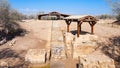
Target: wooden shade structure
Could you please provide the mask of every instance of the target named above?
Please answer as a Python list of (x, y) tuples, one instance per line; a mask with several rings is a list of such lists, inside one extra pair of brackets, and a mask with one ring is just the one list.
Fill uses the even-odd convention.
[(66, 17), (70, 16), (71, 15), (64, 14), (57, 12), (51, 12), (47, 14), (42, 14), (38, 15), (38, 19), (41, 20), (41, 17), (44, 16), (56, 16), (58, 21), (59, 20), (61, 19), (61, 16)]
[(84, 22), (88, 22), (90, 24), (91, 28), (91, 32), (93, 35), (94, 31), (94, 26), (97, 22), (98, 21), (95, 17), (87, 15), (84, 15), (80, 16), (74, 16), (66, 17), (64, 20), (66, 21), (67, 27), (67, 32), (71, 31), (69, 29), (71, 22), (77, 22), (77, 37), (79, 37), (81, 30), (81, 24)]

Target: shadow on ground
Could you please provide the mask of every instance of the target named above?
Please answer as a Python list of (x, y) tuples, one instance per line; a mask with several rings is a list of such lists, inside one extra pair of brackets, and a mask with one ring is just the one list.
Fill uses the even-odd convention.
[(116, 68), (120, 68), (120, 36), (116, 36), (116, 37), (109, 38), (109, 42), (110, 40), (109, 44), (105, 45), (107, 44), (101, 44), (104, 45), (102, 48), (103, 53), (110, 57), (110, 58), (114, 59)]
[(24, 57), (19, 56), (19, 54), (12, 50), (8, 48), (6, 48), (1, 50), (0, 51), (0, 68), (6, 68), (4, 67), (13, 68), (26, 68), (28, 66), (28, 62), (25, 62)]
[(6, 43), (7, 41), (11, 40), (17, 36), (23, 36), (28, 32), (26, 30), (21, 28), (21, 27), (18, 23), (14, 22), (10, 22), (5, 24), (1, 26), (0, 27), (1, 28), (3, 29), (0, 29), (0, 45), (2, 45)]
[[(92, 34), (90, 33), (85, 31), (81, 31), (80, 34), (83, 35), (88, 34)], [(73, 35), (76, 35), (77, 34), (77, 30), (74, 30), (70, 31)]]

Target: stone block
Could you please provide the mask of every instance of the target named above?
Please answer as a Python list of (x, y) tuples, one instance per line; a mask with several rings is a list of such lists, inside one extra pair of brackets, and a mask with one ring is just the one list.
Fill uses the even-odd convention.
[(83, 66), (82, 68), (115, 68), (115, 65), (113, 59), (109, 58), (109, 57), (103, 54), (95, 53), (82, 57), (80, 57), (80, 64), (84, 65)]
[(30, 62), (31, 63), (45, 63), (46, 59), (46, 50), (44, 49), (32, 49), (28, 50), (28, 51), (25, 57), (25, 60)]
[(0, 60), (0, 67), (8, 67), (8, 63), (2, 60)]
[(51, 58), (54, 59), (66, 59), (65, 52), (65, 51), (64, 47), (57, 46), (59, 47), (55, 46), (57, 47), (52, 47), (51, 50), (51, 56), (52, 54)]
[[(76, 38), (75, 39), (72, 43), (73, 47), (73, 58), (76, 58), (81, 55), (86, 55), (90, 54), (94, 52), (96, 47), (97, 47), (97, 42), (96, 43), (97, 40), (97, 36), (89, 35), (90, 34), (86, 35), (80, 35), (79, 39), (78, 37)], [(92, 41), (95, 40), (96, 40), (96, 41)]]
[(67, 33), (64, 33), (65, 38), (65, 42), (67, 54), (71, 55), (72, 57), (73, 52), (73, 48), (72, 43), (74, 39), (74, 35), (71, 34), (71, 33), (65, 32)]
[(70, 33), (67, 32), (63, 35), (65, 36), (65, 40), (66, 44), (71, 44), (74, 38), (74, 36)]

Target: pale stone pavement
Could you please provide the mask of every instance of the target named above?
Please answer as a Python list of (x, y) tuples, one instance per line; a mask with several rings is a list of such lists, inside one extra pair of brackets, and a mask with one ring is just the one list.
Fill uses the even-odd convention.
[(51, 55), (52, 53), (50, 64), (51, 64), (51, 68), (76, 68), (76, 62), (72, 59), (73, 58), (69, 56), (71, 55), (68, 55), (67, 56), (65, 43), (63, 35), (61, 28), (61, 21), (54, 21), (51, 23), (53, 23), (52, 27), (52, 31), (50, 32), (52, 32), (51, 37), (51, 47), (52, 51)]

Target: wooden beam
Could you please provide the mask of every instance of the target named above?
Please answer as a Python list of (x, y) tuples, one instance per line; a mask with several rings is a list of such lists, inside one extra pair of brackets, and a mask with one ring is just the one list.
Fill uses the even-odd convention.
[(91, 34), (94, 34), (94, 24), (95, 26), (96, 22), (89, 22), (89, 23), (91, 27)]
[(81, 31), (81, 23), (82, 25), (81, 21), (79, 25), (80, 27), (80, 33)]
[(69, 32), (69, 26), (71, 26), (67, 24), (67, 32)]
[(78, 21), (77, 24), (77, 36), (78, 38), (81, 32), (81, 26), (82, 22), (80, 21)]
[(65, 20), (67, 25), (67, 32), (71, 31), (69, 30), (71, 22), (70, 20)]
[(79, 22), (77, 22), (77, 37), (79, 37), (80, 31)]
[(94, 34), (94, 25), (97, 23), (94, 21), (92, 22), (91, 33)]
[(91, 34), (94, 34), (94, 26), (91, 26)]

